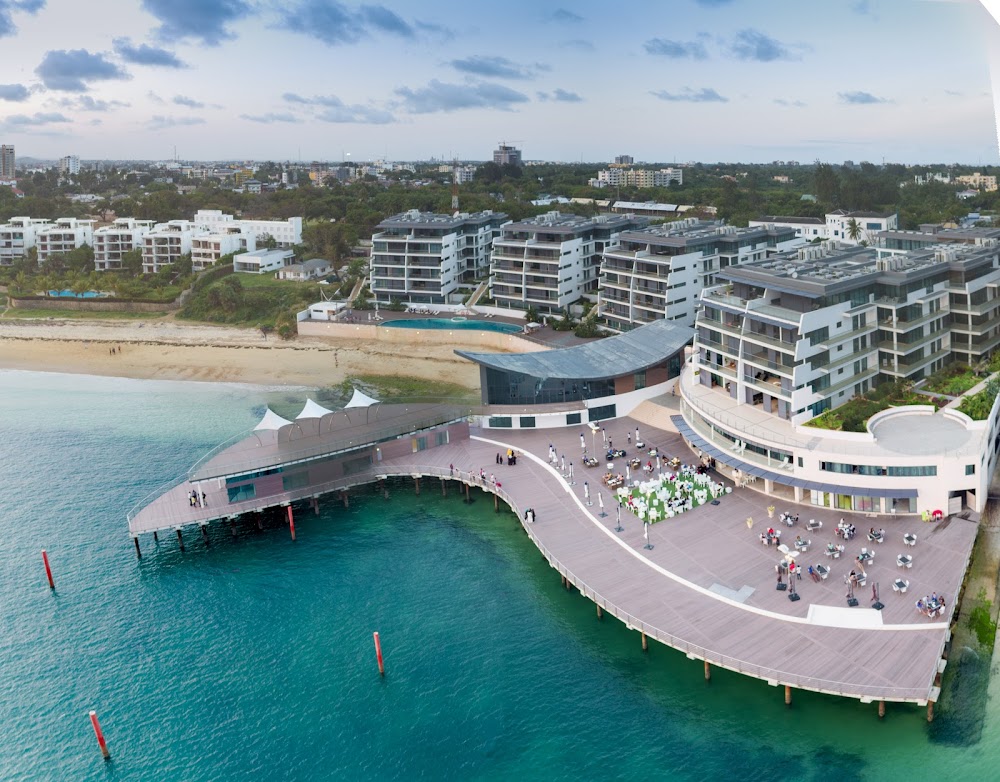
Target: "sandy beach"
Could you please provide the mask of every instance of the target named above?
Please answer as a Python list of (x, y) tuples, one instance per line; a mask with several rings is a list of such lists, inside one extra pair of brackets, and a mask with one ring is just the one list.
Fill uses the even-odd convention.
[[(284, 342), (272, 334), (265, 342), (259, 330), (205, 325), (190, 325), (167, 320), (139, 323), (134, 321), (0, 320), (0, 368), (151, 379), (236, 382), (270, 385), (327, 386), (342, 382), (347, 376), (367, 374), (417, 377), (478, 388), (478, 367), (455, 356), (452, 350), (463, 345), (386, 345), (344, 340), (338, 343), (309, 337)], [(120, 346), (122, 351), (110, 354), (111, 348)]]

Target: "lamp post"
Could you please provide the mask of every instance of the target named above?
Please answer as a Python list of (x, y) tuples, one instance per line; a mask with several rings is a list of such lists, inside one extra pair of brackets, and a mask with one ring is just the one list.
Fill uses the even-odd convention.
[(617, 521), (616, 532), (620, 532), (624, 529), (621, 524), (621, 505), (619, 504), (617, 508)]

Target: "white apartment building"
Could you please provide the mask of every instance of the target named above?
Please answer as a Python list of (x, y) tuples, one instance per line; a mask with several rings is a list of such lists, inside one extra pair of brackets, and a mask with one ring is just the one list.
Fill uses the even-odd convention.
[(93, 247), (94, 221), (74, 218), (60, 218), (54, 222), (38, 230), (36, 234), (36, 242), (39, 265), (45, 262), (53, 256), (66, 253), (78, 248), (86, 244)]
[(683, 184), (683, 168), (664, 168), (656, 171), (651, 170), (614, 167), (609, 169), (598, 171), (597, 187), (612, 186), (629, 186), (641, 188), (660, 187), (665, 187), (675, 184), (679, 185)]
[(289, 249), (262, 249), (238, 254), (234, 258), (234, 271), (243, 273), (260, 274), (277, 271), (291, 264), (294, 258), (294, 252)]
[(622, 231), (617, 243), (605, 248), (601, 271), (597, 312), (609, 328), (621, 332), (655, 320), (667, 319), (693, 328), (702, 290), (715, 284), (716, 274), (727, 267), (758, 261), (803, 243), (791, 228), (741, 228), (690, 218), (642, 229)]
[(193, 271), (201, 271), (212, 266), (224, 256), (229, 254), (256, 250), (255, 237), (251, 238), (235, 227), (228, 231), (209, 233), (196, 233), (192, 238), (191, 245), (192, 265)]
[(462, 281), (470, 281), (488, 272), (493, 242), (508, 216), (488, 210), (479, 213), (448, 215), (411, 210), (391, 217), (381, 222), (372, 237), (370, 287), (377, 301), (387, 304), (394, 300), (412, 303), (446, 303)]
[(834, 240), (842, 244), (871, 246), (877, 242), (877, 233), (898, 229), (898, 213), (880, 213), (874, 212), (837, 210), (827, 214), (824, 219), (805, 217), (775, 216), (765, 216), (757, 220), (747, 221), (750, 227), (778, 226), (794, 228), (798, 237), (809, 240)]
[(553, 211), (534, 218), (504, 225), (499, 238), (494, 241), (491, 265), (490, 295), (499, 305), (523, 309), (531, 307), (549, 313), (563, 309), (584, 296), (597, 290), (601, 260), (606, 247), (618, 243), (620, 232), (644, 225), (648, 221), (631, 215), (605, 215), (589, 218)]
[(48, 219), (35, 219), (23, 216), (21, 217), (12, 217), (6, 224), (0, 225), (0, 266), (10, 266), (14, 261), (26, 257), (28, 250), (36, 245), (36, 235), (39, 230), (50, 224)]
[(80, 160), (78, 156), (74, 155), (71, 155), (60, 158), (58, 165), (59, 174), (66, 174), (75, 176), (80, 173)]
[(148, 274), (157, 273), (164, 267), (172, 264), (182, 256), (191, 252), (192, 240), (199, 231), (193, 222), (186, 220), (173, 220), (166, 223), (157, 224), (144, 237), (142, 246), (143, 272)]
[(267, 235), (273, 237), (279, 247), (291, 247), (301, 243), (302, 217), (293, 217), (286, 220), (248, 220), (238, 219), (219, 210), (200, 210), (194, 214), (193, 224), (200, 230), (209, 233), (230, 233), (234, 228), (245, 236), (247, 250), (256, 249), (256, 244), (260, 237)]
[(118, 270), (122, 268), (122, 256), (129, 251), (142, 248), (145, 235), (153, 228), (154, 222), (150, 220), (138, 220), (134, 218), (118, 218), (112, 224), (96, 229), (93, 236), (93, 245), (96, 271)]

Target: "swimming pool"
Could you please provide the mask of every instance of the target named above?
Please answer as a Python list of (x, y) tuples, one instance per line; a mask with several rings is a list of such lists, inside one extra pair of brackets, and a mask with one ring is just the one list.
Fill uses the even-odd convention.
[(411, 319), (404, 319), (390, 320), (380, 324), (384, 327), (438, 330), (475, 330), (488, 331), (512, 334), (521, 332), (523, 328), (514, 324), (478, 320), (435, 318), (415, 318)]
[(105, 292), (89, 291), (79, 294), (75, 293), (72, 290), (66, 289), (61, 291), (53, 290), (48, 290), (48, 296), (56, 298), (80, 298), (84, 299), (97, 298), (102, 298), (110, 296), (111, 294)]

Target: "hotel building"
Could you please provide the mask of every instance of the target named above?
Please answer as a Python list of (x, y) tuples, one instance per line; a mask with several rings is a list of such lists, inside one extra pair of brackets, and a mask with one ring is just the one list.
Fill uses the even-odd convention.
[(36, 243), (39, 265), (45, 262), (53, 256), (69, 252), (86, 244), (93, 246), (94, 226), (94, 221), (74, 218), (60, 218), (57, 220), (39, 229), (36, 234)]
[(112, 224), (96, 229), (93, 237), (94, 261), (97, 272), (122, 269), (122, 256), (129, 251), (142, 248), (145, 235), (153, 228), (154, 222), (150, 220), (138, 220), (134, 218), (118, 218)]
[(605, 215), (589, 218), (554, 211), (530, 219), (504, 225), (499, 238), (494, 241), (491, 265), (491, 295), (499, 305), (523, 309), (531, 307), (547, 313), (563, 309), (587, 294), (597, 291), (601, 259), (606, 248), (617, 243), (621, 232), (644, 225), (646, 220), (629, 215)]
[(166, 223), (157, 224), (143, 239), (142, 252), (143, 272), (148, 274), (157, 273), (164, 267), (174, 263), (182, 256), (191, 252), (193, 238), (198, 232), (193, 222), (186, 220), (173, 220)]
[(36, 236), (38, 231), (51, 224), (48, 219), (35, 219), (28, 217), (22, 216), (20, 217), (12, 217), (6, 224), (0, 225), (0, 266), (9, 266), (16, 260), (25, 258), (29, 249), (36, 246)]
[(507, 219), (506, 214), (487, 211), (471, 214), (460, 213), (452, 216), (411, 210), (391, 217), (379, 223), (372, 238), (370, 288), (377, 301), (386, 304), (394, 300), (412, 303), (443, 304), (458, 290), (459, 284), (487, 273), (492, 246), (501, 226)]

